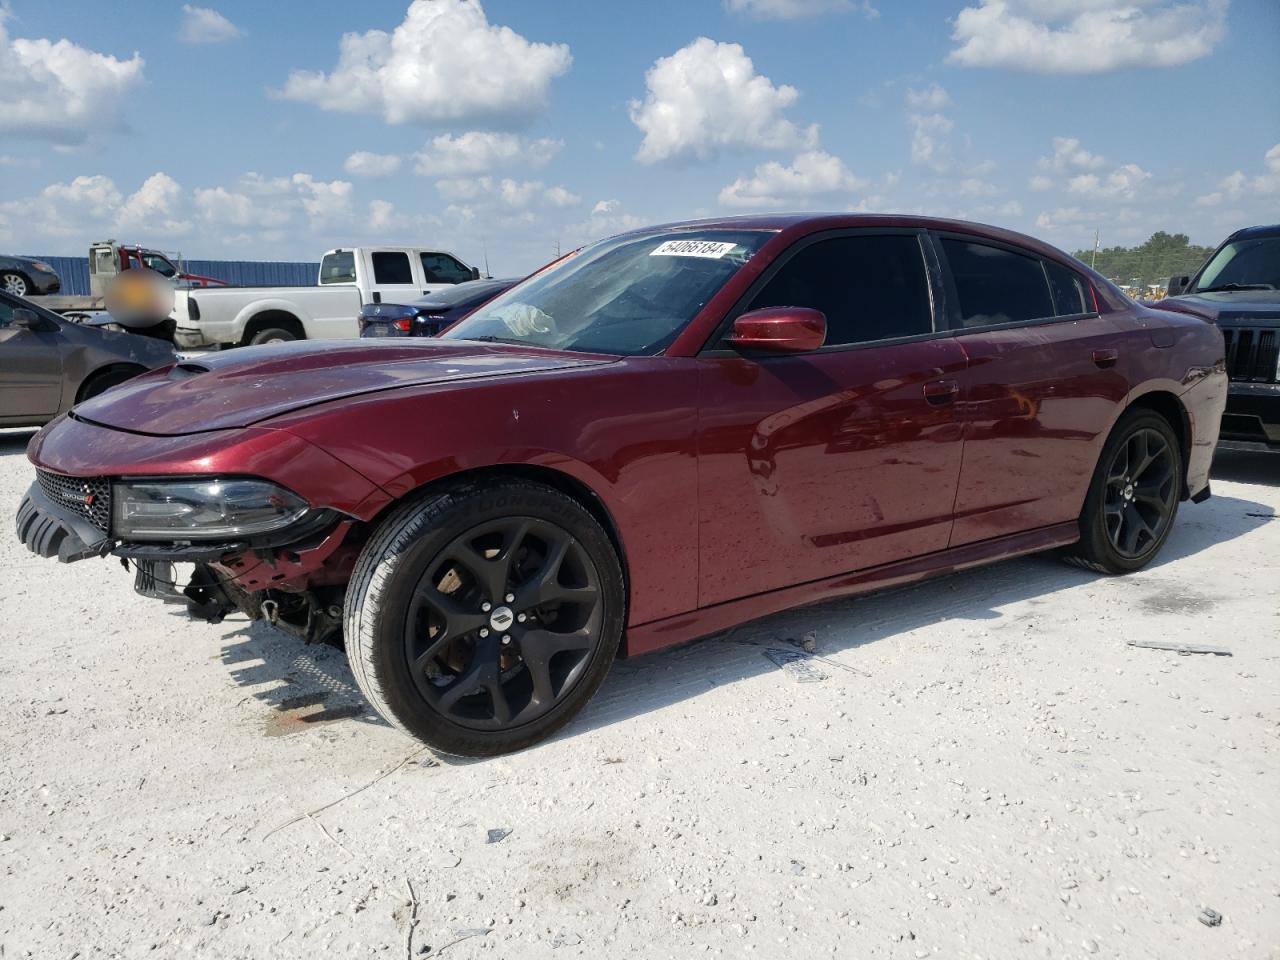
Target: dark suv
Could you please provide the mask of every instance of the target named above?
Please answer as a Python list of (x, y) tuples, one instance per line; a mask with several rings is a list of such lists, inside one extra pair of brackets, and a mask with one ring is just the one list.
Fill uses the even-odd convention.
[(1198, 315), (1217, 323), (1224, 336), (1230, 388), (1220, 435), (1225, 446), (1280, 451), (1280, 225), (1244, 228), (1229, 236), (1193, 277), (1172, 277), (1169, 283), (1169, 297), (1153, 306)]

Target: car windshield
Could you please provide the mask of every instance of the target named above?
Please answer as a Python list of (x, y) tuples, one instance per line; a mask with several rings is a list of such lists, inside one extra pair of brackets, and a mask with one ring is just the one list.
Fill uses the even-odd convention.
[(1196, 283), (1195, 291), (1206, 291), (1216, 289), (1280, 289), (1280, 236), (1266, 236), (1229, 242), (1219, 249), (1202, 271)]
[(665, 350), (698, 312), (771, 236), (759, 231), (697, 230), (626, 235), (602, 241), (575, 253), (485, 305), (445, 334), (445, 338), (519, 343), (558, 349), (625, 355), (652, 355)]

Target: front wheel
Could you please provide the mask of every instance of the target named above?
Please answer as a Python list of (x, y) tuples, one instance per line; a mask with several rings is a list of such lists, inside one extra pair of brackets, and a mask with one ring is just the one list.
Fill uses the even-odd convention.
[(7, 293), (12, 295), (25, 297), (28, 293), (30, 288), (25, 277), (20, 274), (11, 272), (6, 272), (0, 275), (0, 287)]
[(362, 551), (347, 591), (345, 632), (348, 654), (357, 684), (381, 717), (439, 751), (459, 756), (489, 756), (521, 749), (546, 738), (572, 718), (600, 685), (617, 651), (624, 620), (624, 585), (618, 556), (603, 529), (580, 504), (556, 490), (526, 481), (502, 480), (462, 484), (410, 502), (392, 512)]
[(1171, 532), (1183, 488), (1183, 460), (1178, 437), (1167, 419), (1149, 410), (1132, 410), (1121, 418), (1104, 446), (1080, 519), (1081, 540), (1067, 551), (1067, 559), (1103, 573), (1119, 574), (1140, 570), (1156, 556)]

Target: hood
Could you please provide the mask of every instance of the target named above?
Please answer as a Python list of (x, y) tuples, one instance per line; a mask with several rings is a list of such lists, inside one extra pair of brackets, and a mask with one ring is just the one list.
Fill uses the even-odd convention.
[(1249, 290), (1245, 291), (1222, 291), (1173, 296), (1149, 305), (1157, 308), (1195, 314), (1214, 321), (1222, 321), (1280, 318), (1280, 290)]
[(81, 420), (121, 430), (152, 435), (180, 435), (250, 426), (288, 412), (333, 400), (399, 388), (535, 373), (615, 362), (616, 358), (564, 353), (506, 345), (430, 340), (360, 341), (308, 341), (243, 348), (188, 359), (136, 379), (76, 407), (73, 415)]

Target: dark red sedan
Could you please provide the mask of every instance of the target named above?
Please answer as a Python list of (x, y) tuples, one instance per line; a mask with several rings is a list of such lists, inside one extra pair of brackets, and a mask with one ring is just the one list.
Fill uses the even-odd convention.
[(1051, 548), (1104, 573), (1132, 572), (1150, 562), (1169, 535), (1180, 500), (1203, 500), (1226, 393), (1222, 334), (1201, 319), (1143, 308), (1069, 256), (1025, 236), (971, 224), (913, 217), (853, 216), (738, 218), (654, 227), (598, 242), (534, 275), (433, 341), (297, 342), (184, 361), (141, 377), (51, 423), (29, 446), (38, 475), (18, 513), (18, 534), (37, 553), (67, 561), (111, 553), (135, 563), (140, 591), (173, 600), (172, 563), (197, 564), (183, 595), (195, 613), (216, 620), (236, 610), (288, 627), (310, 640), (344, 637), (355, 679), (382, 717), (441, 751), (491, 755), (534, 744), (571, 718), (599, 686), (615, 656), (645, 653), (782, 609)]

